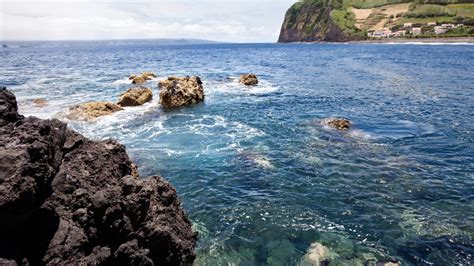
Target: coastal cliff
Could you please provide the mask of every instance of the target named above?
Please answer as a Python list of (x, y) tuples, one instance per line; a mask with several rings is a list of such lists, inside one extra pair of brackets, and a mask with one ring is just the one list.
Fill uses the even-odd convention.
[(426, 0), (422, 1), (402, 0), (301, 0), (292, 5), (286, 13), (279, 37), (278, 42), (339, 42), (365, 40), (379, 40), (383, 38), (435, 38), (470, 37), (474, 36), (474, 3), (470, 0)]
[(326, 1), (305, 0), (296, 3), (287, 11), (284, 20), (278, 42), (315, 42), (324, 41), (331, 42), (348, 41), (355, 38), (344, 32), (334, 21), (331, 16), (334, 6), (332, 2)]
[(191, 224), (181, 207), (181, 203), (174, 188), (166, 181), (158, 176), (139, 178), (137, 170), (129, 159), (124, 146), (112, 140), (92, 141), (67, 128), (65, 124), (57, 120), (44, 120), (33, 117), (24, 117), (19, 114), (15, 96), (5, 88), (0, 89), (0, 265), (73, 265), (191, 265), (195, 257), (196, 234), (191, 230)]

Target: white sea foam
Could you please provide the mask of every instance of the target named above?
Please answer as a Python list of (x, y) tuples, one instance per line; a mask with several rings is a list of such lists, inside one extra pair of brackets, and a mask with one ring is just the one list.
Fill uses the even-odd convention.
[(124, 77), (124, 78), (116, 80), (117, 81), (112, 82), (112, 85), (126, 85), (131, 84), (131, 80), (127, 77)]
[(246, 86), (239, 83), (237, 78), (231, 77), (229, 81), (224, 83), (210, 82), (205, 82), (205, 89), (208, 93), (213, 94), (215, 93), (220, 94), (225, 94), (248, 95), (260, 95), (269, 94), (278, 91), (279, 89), (278, 87), (265, 80), (259, 80), (259, 84), (255, 86)]
[(373, 139), (374, 139), (373, 135), (367, 132), (365, 132), (359, 129), (352, 129), (354, 130), (349, 130), (347, 133), (348, 136), (354, 139), (358, 140), (367, 141)]

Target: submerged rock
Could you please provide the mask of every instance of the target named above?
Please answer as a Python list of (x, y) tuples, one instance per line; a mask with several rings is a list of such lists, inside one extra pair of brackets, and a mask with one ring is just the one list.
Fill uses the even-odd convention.
[(33, 117), (25, 118), (18, 114), (15, 97), (7, 89), (0, 89), (0, 186), (0, 264), (18, 265), (96, 265), (191, 265), (195, 257), (194, 251), (196, 236), (192, 231), (190, 222), (183, 211), (175, 189), (161, 177), (156, 176), (140, 179), (123, 146), (112, 140), (94, 142), (67, 128), (65, 124), (57, 120), (44, 120)]
[(326, 247), (321, 244), (316, 242), (311, 245), (303, 259), (303, 265), (318, 266), (330, 265), (329, 264), (329, 260), (331, 257), (331, 251)]
[(347, 120), (349, 119), (339, 118), (334, 118), (332, 119), (328, 119), (324, 120), (324, 122), (325, 124), (338, 130), (345, 131), (349, 130), (352, 125), (351, 121)]
[(258, 80), (256, 75), (254, 74), (244, 74), (240, 76), (239, 83), (241, 83), (248, 86), (253, 86), (258, 84)]
[(152, 90), (148, 88), (138, 87), (140, 88), (133, 88), (120, 95), (120, 96), (119, 100), (117, 104), (122, 107), (135, 106), (143, 105), (143, 104), (148, 102), (152, 100), (153, 97)]
[(168, 79), (160, 81), (158, 85), (161, 91), (160, 94), (160, 103), (163, 107), (168, 108), (185, 106), (195, 104), (204, 101), (205, 97), (201, 79), (196, 76), (191, 77), (169, 77)]
[(108, 102), (90, 102), (71, 107), (68, 114), (65, 116), (69, 119), (72, 120), (89, 121), (97, 118), (102, 116), (109, 115), (115, 112), (123, 110), (123, 108), (115, 104)]
[(38, 98), (36, 99), (35, 99), (31, 102), (37, 107), (43, 107), (48, 105), (48, 103), (46, 99), (42, 98)]

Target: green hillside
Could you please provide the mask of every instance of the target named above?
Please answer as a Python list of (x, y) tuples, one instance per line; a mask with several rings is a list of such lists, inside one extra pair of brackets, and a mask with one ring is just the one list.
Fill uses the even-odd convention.
[[(305, 42), (322, 41), (341, 41), (367, 39), (371, 33), (376, 33), (388, 28), (392, 32), (403, 29), (404, 25), (412, 23), (415, 28), (421, 28), (422, 33), (413, 32), (408, 28), (408, 35), (402, 37), (449, 37), (474, 36), (474, 0), (340, 0), (303, 0), (297, 2), (289, 8), (286, 14), (279, 40), (283, 42), (301, 41)], [(441, 33), (434, 28), (444, 24), (455, 24), (455, 28), (451, 26)]]

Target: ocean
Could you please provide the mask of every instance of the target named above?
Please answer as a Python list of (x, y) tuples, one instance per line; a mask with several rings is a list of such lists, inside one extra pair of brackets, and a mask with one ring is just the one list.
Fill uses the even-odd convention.
[[(139, 166), (141, 175), (162, 175), (174, 185), (199, 236), (196, 265), (304, 265), (312, 248), (324, 246), (326, 259), (337, 265), (362, 265), (369, 262), (395, 260), (405, 265), (468, 265), (474, 262), (474, 45), (356, 44), (194, 44), (172, 45), (151, 41), (99, 41), (95, 42), (32, 42), (8, 43), (9, 47), (0, 49), (0, 84), (12, 90), (17, 96), (21, 114), (43, 118), (61, 118), (72, 128), (92, 139), (115, 138), (126, 146), (130, 157)], [(131, 107), (93, 122), (66, 121), (62, 115), (70, 106), (88, 101), (117, 101), (118, 96), (130, 87), (128, 75), (152, 70), (159, 77), (147, 84), (155, 92), (153, 101), (139, 107)], [(202, 78), (206, 97), (204, 104), (164, 111), (158, 104), (158, 80), (177, 75), (196, 75)], [(345, 133), (324, 126), (323, 119), (342, 116), (353, 121), (353, 128)], [(237, 82), (241, 73), (256, 73), (260, 81), (257, 87), (245, 87)], [(43, 98), (49, 102), (45, 107), (33, 106), (32, 99)]]

